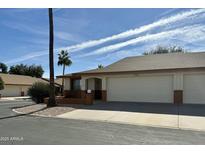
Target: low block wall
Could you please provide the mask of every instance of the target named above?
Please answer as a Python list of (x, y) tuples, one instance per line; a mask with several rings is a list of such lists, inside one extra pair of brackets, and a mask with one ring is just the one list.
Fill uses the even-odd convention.
[[(85, 104), (89, 105), (93, 104), (93, 95), (91, 94), (85, 94), (85, 97), (83, 98), (66, 98), (62, 96), (60, 97), (56, 97), (56, 100), (57, 104)], [(48, 103), (49, 98), (45, 98), (44, 101), (44, 103)]]
[(76, 91), (68, 90), (64, 90), (64, 97), (67, 98), (81, 98), (81, 92), (82, 94), (81, 90), (74, 90)]

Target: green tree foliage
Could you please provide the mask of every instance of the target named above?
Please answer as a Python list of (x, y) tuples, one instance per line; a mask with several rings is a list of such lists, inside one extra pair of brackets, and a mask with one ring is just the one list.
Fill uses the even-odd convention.
[(98, 69), (101, 69), (105, 67), (101, 64), (99, 64), (98, 67)]
[(29, 65), (20, 64), (19, 65), (15, 65), (11, 66), (9, 72), (10, 74), (25, 75), (39, 78), (42, 77), (42, 76), (44, 72), (43, 68), (41, 67), (43, 66), (38, 65), (40, 66), (35, 65), (27, 66)]
[(67, 50), (61, 50), (59, 54), (58, 55), (58, 65), (61, 66), (65, 66), (63, 67), (68, 66), (69, 66), (73, 63), (72, 62), (69, 55)]
[(8, 68), (6, 64), (0, 62), (0, 73), (8, 73), (7, 70)]
[(182, 47), (174, 46), (169, 47), (157, 46), (157, 47), (147, 52), (144, 52), (143, 55), (149, 55), (156, 54), (160, 54), (173, 53), (182, 52), (182, 53), (186, 52)]
[(29, 88), (28, 93), (28, 95), (32, 97), (33, 100), (37, 103), (43, 103), (44, 98), (49, 97), (49, 91), (50, 87), (49, 84), (46, 84), (41, 82), (37, 82), (33, 84), (31, 88)]
[(3, 90), (4, 88), (4, 83), (1, 77), (0, 78), (0, 90)]

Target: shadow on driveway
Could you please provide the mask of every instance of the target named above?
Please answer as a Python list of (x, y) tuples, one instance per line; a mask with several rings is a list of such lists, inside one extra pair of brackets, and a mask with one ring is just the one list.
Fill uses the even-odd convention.
[(61, 106), (65, 106), (72, 107), (78, 109), (100, 110), (117, 111), (133, 112), (148, 113), (168, 114), (177, 115), (181, 115), (200, 116), (205, 116), (205, 105), (198, 105), (186, 104), (180, 105), (180, 106), (168, 103), (151, 103), (131, 102), (97, 102), (92, 105), (88, 105), (72, 104), (61, 105)]
[[(17, 114), (17, 113), (14, 115), (2, 117), (0, 117), (0, 120), (8, 119), (13, 118), (25, 116), (27, 116), (35, 113), (46, 109), (48, 107), (46, 107), (42, 108), (42, 109), (31, 112), (24, 114)], [(10, 109), (16, 109), (14, 108), (16, 107), (12, 108)], [(31, 105), (26, 105), (26, 106), (30, 106)], [(24, 106), (24, 107), (25, 107), (25, 106)]]

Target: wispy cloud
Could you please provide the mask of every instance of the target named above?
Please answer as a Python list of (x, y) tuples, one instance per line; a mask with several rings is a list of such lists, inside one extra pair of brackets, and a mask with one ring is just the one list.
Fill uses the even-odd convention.
[[(159, 33), (142, 35), (143, 36), (137, 36), (137, 35), (145, 32), (149, 32), (150, 30), (154, 30), (161, 27), (165, 27), (168, 25), (170, 25), (180, 21), (189, 19), (189, 18), (200, 14), (205, 13), (205, 9), (195, 9), (193, 10), (186, 11), (164, 18), (163, 18), (150, 24), (145, 25), (134, 29), (131, 29), (127, 31), (101, 39), (88, 41), (78, 44), (65, 47), (63, 47), (56, 49), (56, 51), (60, 49), (68, 49), (70, 52), (74, 52), (83, 50), (87, 48), (93, 47), (97, 47), (99, 45), (116, 40), (121, 39), (127, 38), (135, 35), (135, 39), (132, 39), (121, 43), (117, 43), (112, 45), (106, 46), (102, 48), (96, 50), (90, 53), (84, 54), (84, 56), (95, 55), (96, 55), (109, 52), (115, 50), (119, 49), (126, 46), (135, 44), (143, 41), (154, 40), (167, 37), (173, 36), (177, 34), (177, 33), (182, 34), (182, 30), (187, 32), (191, 29), (187, 30), (187, 28), (182, 28), (173, 30), (165, 31)], [(10, 63), (15, 62), (19, 62), (45, 55), (49, 52), (47, 51), (41, 51), (43, 52), (38, 52), (36, 53), (23, 56), (14, 60), (11, 60)], [(70, 36), (60, 33), (62, 34), (56, 34), (63, 39), (64, 39), (68, 36), (69, 38)], [(198, 30), (197, 28), (196, 31)]]
[[(193, 40), (195, 40), (197, 38), (204, 37), (205, 33), (205, 32), (200, 31), (200, 30), (205, 28), (205, 26), (201, 25), (196, 25), (192, 26), (188, 26), (181, 28), (176, 29), (174, 30), (166, 31), (154, 34), (150, 34), (126, 41), (121, 43), (116, 43), (118, 44), (111, 45), (98, 49), (94, 51), (80, 56), (81, 57), (97, 55), (107, 53), (112, 51), (117, 50), (124, 47), (137, 44), (138, 43), (149, 41), (157, 40), (166, 38), (170, 38), (177, 35), (181, 37), (181, 38), (185, 36), (186, 36), (186, 39), (190, 41)], [(194, 32), (196, 33), (193, 33)]]
[(164, 18), (150, 24), (142, 26), (138, 28), (129, 30), (118, 34), (117, 35), (113, 35), (109, 37), (103, 38), (101, 39), (88, 41), (83, 43), (67, 47), (67, 49), (71, 51), (72, 52), (79, 50), (80, 50), (91, 47), (99, 45), (109, 41), (113, 41), (113, 40), (126, 38), (131, 36), (139, 34), (153, 29), (159, 27), (165, 26), (187, 18), (194, 15), (202, 13), (205, 13), (205, 9), (197, 9), (193, 10), (187, 11), (165, 18)]
[(28, 24), (18, 22), (10, 21), (4, 21), (0, 23), (2, 23), (2, 24), (8, 27), (22, 32), (35, 34), (37, 35), (41, 34), (39, 35), (48, 35), (48, 32), (44, 30), (46, 29), (42, 27), (39, 27), (32, 25), (28, 23)]
[[(25, 24), (25, 23), (6, 21), (3, 21), (2, 24), (8, 27), (25, 33), (29, 33), (36, 36), (37, 37), (41, 39), (43, 36), (43, 38), (47, 38), (48, 36), (48, 28), (44, 26), (37, 26), (33, 25), (30, 23)], [(78, 36), (78, 35), (63, 31), (55, 30), (55, 37), (58, 39), (66, 41), (71, 41), (77, 43), (83, 40), (80, 38), (82, 37)], [(47, 39), (46, 42), (48, 42)]]
[(83, 40), (82, 39), (80, 36), (72, 34), (67, 32), (61, 31), (56, 31), (55, 33), (55, 37), (62, 40), (76, 42), (74, 43), (78, 43)]
[(47, 53), (49, 52), (45, 50), (43, 51), (33, 52), (29, 54), (25, 55), (24, 56), (9, 60), (6, 61), (7, 64), (11, 64), (21, 62), (26, 60), (31, 59), (45, 55), (49, 54)]

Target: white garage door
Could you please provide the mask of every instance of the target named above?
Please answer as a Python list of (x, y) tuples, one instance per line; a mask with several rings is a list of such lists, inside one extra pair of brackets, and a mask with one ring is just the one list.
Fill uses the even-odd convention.
[(2, 90), (0, 90), (0, 94), (4, 97), (8, 97), (13, 96), (13, 97), (17, 96), (21, 96), (21, 91), (24, 92), (24, 95), (27, 95), (28, 91), (28, 88), (31, 86), (21, 86), (9, 85), (5, 85), (4, 89)]
[(173, 89), (172, 85), (173, 81), (173, 77), (171, 76), (139, 76), (141, 77), (117, 78), (108, 78), (107, 87), (107, 97), (108, 101), (120, 101), (139, 102), (153, 102), (172, 103), (173, 101)]
[(3, 97), (4, 96), (8, 97), (11, 96), (20, 96), (20, 87), (18, 86), (14, 86), (6, 85), (3, 90), (0, 91)]
[(184, 92), (183, 97), (184, 95), (183, 101), (184, 103), (197, 104), (205, 104), (205, 75), (203, 74), (197, 74), (193, 75), (189, 74), (191, 75), (184, 75)]

